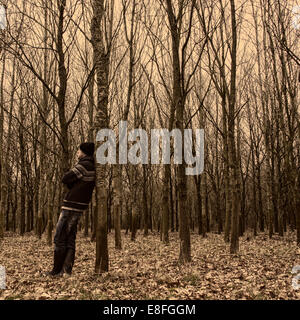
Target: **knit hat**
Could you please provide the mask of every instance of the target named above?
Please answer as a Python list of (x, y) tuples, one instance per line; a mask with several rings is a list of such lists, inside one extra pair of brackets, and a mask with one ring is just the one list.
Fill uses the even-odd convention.
[(90, 142), (86, 142), (79, 145), (81, 146), (79, 147), (82, 152), (83, 152), (88, 156), (93, 156), (95, 147), (94, 143)]

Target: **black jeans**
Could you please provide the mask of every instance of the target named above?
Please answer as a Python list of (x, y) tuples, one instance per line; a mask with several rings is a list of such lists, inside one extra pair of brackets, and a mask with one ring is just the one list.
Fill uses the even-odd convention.
[(57, 223), (56, 230), (54, 238), (55, 248), (55, 256), (57, 256), (56, 271), (64, 271), (71, 274), (75, 258), (75, 244), (77, 231), (77, 227), (78, 221), (82, 214), (82, 212), (72, 211), (63, 209), (60, 215)]
[(56, 247), (64, 248), (68, 248), (75, 249), (75, 243), (77, 231), (77, 227), (78, 221), (82, 214), (82, 212), (73, 211), (65, 210), (63, 209), (60, 215), (59, 219), (57, 223), (55, 236), (54, 237), (54, 242)]

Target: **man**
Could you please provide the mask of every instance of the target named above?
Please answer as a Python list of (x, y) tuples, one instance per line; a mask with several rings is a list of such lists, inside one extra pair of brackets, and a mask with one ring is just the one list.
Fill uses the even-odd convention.
[(84, 210), (87, 209), (92, 197), (93, 190), (95, 186), (95, 168), (93, 155), (95, 146), (94, 143), (87, 142), (81, 144), (77, 152), (78, 162), (75, 166), (63, 176), (62, 182), (67, 186), (69, 190), (65, 196), (63, 202), (62, 209), (56, 228), (56, 232), (54, 238), (55, 247), (54, 252), (54, 265), (52, 271), (46, 274), (53, 276), (59, 276), (64, 273), (71, 274), (75, 258), (75, 244), (77, 229), (77, 224)]

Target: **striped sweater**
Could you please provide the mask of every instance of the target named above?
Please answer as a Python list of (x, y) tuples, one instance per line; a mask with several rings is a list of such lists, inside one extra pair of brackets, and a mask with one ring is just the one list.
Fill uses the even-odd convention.
[(86, 156), (81, 158), (74, 168), (67, 172), (63, 177), (62, 182), (67, 185), (69, 190), (66, 194), (63, 201), (62, 209), (77, 211), (83, 211), (87, 209), (92, 197), (92, 195), (95, 185), (95, 172), (94, 157)]

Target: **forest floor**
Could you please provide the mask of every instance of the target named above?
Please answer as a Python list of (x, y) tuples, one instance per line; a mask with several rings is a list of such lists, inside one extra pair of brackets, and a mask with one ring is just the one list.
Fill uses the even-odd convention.
[(94, 275), (95, 251), (95, 244), (78, 232), (76, 258), (72, 276), (66, 276), (59, 278), (44, 277), (41, 273), (51, 270), (53, 258), (53, 246), (48, 246), (44, 237), (40, 240), (32, 234), (21, 236), (8, 232), (0, 245), (0, 264), (6, 268), (6, 290), (0, 290), (0, 300), (11, 299), (45, 299), (80, 299), (89, 300), (124, 299), (128, 300), (165, 299), (285, 299), (300, 299), (300, 289), (296, 290), (292, 288), (292, 280), (298, 276), (292, 273), (292, 268), (300, 263), (300, 254), (299, 249), (296, 245), (296, 233), (287, 233), (283, 239), (276, 234), (270, 241), (266, 234), (260, 234), (255, 238), (248, 240), (246, 236), (240, 237), (240, 252), (236, 255), (229, 255), (229, 244), (224, 244), (223, 235), (209, 233), (205, 239), (195, 233), (191, 233), (191, 242), (192, 262), (182, 266), (177, 263), (179, 252), (179, 241), (177, 233), (170, 233), (170, 244), (166, 246), (160, 242), (159, 234), (151, 234), (144, 238), (142, 234), (137, 234), (137, 240), (132, 242), (129, 235), (122, 232), (123, 250), (119, 251), (114, 248), (114, 236), (111, 232), (108, 237), (109, 243), (109, 272), (99, 275)]

